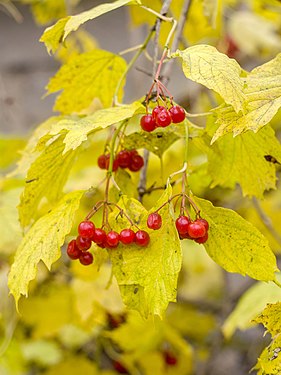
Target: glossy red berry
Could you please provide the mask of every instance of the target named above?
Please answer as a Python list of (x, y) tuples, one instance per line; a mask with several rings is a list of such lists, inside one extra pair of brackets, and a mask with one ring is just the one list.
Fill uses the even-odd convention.
[[(110, 154), (107, 154), (106, 157), (105, 169), (107, 169), (108, 171), (110, 164)], [(113, 162), (112, 170), (115, 172), (118, 168), (119, 164), (118, 165), (118, 161), (116, 158)]]
[(147, 132), (152, 132), (156, 127), (156, 122), (154, 118), (151, 114), (147, 114), (141, 117), (141, 119), (140, 124), (143, 130)]
[(91, 221), (87, 220), (81, 222), (78, 227), (78, 233), (81, 237), (85, 238), (89, 238), (90, 239), (93, 235), (95, 229), (95, 225)]
[(138, 155), (138, 151), (134, 149), (129, 151), (130, 152), (130, 156), (131, 158), (136, 155)]
[(148, 245), (150, 241), (150, 239), (149, 235), (146, 231), (140, 230), (136, 232), (135, 237), (135, 243), (140, 246), (144, 247)]
[(183, 108), (179, 106), (172, 106), (169, 110), (170, 115), (173, 123), (181, 123), (185, 118), (185, 112)]
[(117, 156), (118, 163), (121, 168), (128, 168), (130, 164), (131, 158), (131, 152), (127, 150), (123, 150), (119, 152)]
[(157, 126), (162, 127), (166, 127), (170, 125), (172, 120), (171, 121), (171, 117), (169, 113), (165, 108), (164, 110), (163, 110), (157, 114), (156, 118), (156, 122)]
[(148, 228), (155, 230), (157, 230), (161, 228), (162, 224), (162, 217), (157, 213), (150, 213), (147, 219), (147, 224)]
[(102, 169), (106, 169), (106, 155), (102, 154), (104, 155), (100, 155), (98, 158), (98, 166)]
[(135, 232), (133, 230), (129, 229), (123, 229), (120, 233), (119, 238), (122, 243), (127, 245), (133, 243), (135, 239)]
[(98, 245), (105, 243), (106, 239), (106, 233), (103, 229), (99, 228), (95, 228), (93, 235), (91, 239), (94, 242)]
[(165, 362), (168, 366), (175, 366), (177, 363), (177, 358), (170, 352), (166, 351), (163, 353)]
[(91, 239), (80, 237), (82, 236), (77, 236), (76, 240), (76, 244), (79, 249), (79, 250), (83, 251), (87, 251), (91, 246)]
[(113, 248), (118, 246), (119, 242), (119, 234), (116, 232), (112, 230), (113, 231), (108, 232), (107, 236), (106, 237), (106, 244), (109, 246), (107, 247)]
[(188, 232), (189, 236), (193, 239), (201, 238), (201, 237), (205, 236), (206, 232), (206, 229), (204, 224), (198, 220), (196, 220), (194, 221), (189, 223), (188, 226)]
[(144, 165), (144, 161), (142, 157), (143, 156), (138, 155), (134, 155), (131, 157), (131, 161), (129, 166), (129, 170), (135, 172), (139, 171), (143, 166)]
[(75, 239), (71, 241), (70, 241), (67, 248), (67, 255), (73, 260), (78, 259), (80, 257), (81, 251), (77, 246), (76, 244), (76, 240)]
[(184, 238), (187, 238), (182, 236), (186, 235), (188, 232), (188, 226), (190, 222), (190, 219), (186, 216), (182, 215), (178, 217), (175, 223), (176, 225), (177, 230), (180, 235)]
[(164, 111), (167, 109), (163, 106), (157, 106), (153, 109), (152, 114), (152, 115), (155, 120), (157, 116), (161, 111), (165, 110)]
[(80, 255), (79, 260), (81, 264), (86, 266), (92, 264), (93, 262), (93, 255), (89, 252), (82, 252)]
[(208, 221), (202, 218), (196, 220), (200, 222), (205, 226), (206, 231), (208, 231), (209, 227), (209, 225)]
[(121, 374), (128, 374), (128, 372), (124, 366), (119, 362), (117, 361), (113, 361), (113, 366), (116, 371)]
[(200, 244), (201, 244), (205, 243), (208, 239), (208, 233), (207, 231), (203, 237), (198, 237), (200, 238), (195, 239), (195, 243), (196, 242)]

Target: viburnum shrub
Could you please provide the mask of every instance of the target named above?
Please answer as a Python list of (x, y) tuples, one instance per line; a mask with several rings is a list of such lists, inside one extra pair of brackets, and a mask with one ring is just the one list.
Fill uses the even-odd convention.
[[(1, 239), (0, 280), (4, 283), (12, 259), (8, 280), (9, 289), (21, 314), (18, 319), (5, 287), (1, 288), (0, 327), (4, 336), (0, 353), (8, 353), (0, 364), (0, 374), (40, 373), (49, 374), (138, 374), (219, 374), (221, 361), (226, 359), (224, 353), (235, 351), (236, 365), (243, 364), (241, 372), (253, 368), (261, 344), (242, 334), (238, 341), (231, 339), (235, 331), (261, 322), (272, 335), (272, 341), (262, 353), (255, 368), (257, 375), (281, 374), (280, 276), (274, 251), (280, 255), (280, 176), (281, 148), (280, 144), (281, 68), (280, 40), (281, 20), (278, 1), (265, 2), (229, 1), (177, 1), (119, 0), (101, 4), (75, 16), (74, 1), (21, 1), (30, 5), (38, 23), (57, 21), (54, 25), (47, 27), (40, 40), (62, 65), (47, 85), (48, 94), (58, 92), (54, 108), (56, 114), (37, 127), (27, 142), (16, 138), (0, 140), (1, 161), (0, 206)], [(124, 6), (133, 24), (142, 25), (137, 39), (149, 28), (142, 43), (115, 53), (106, 50), (82, 28), (84, 24)], [(104, 24), (104, 30), (109, 30), (115, 49), (127, 40), (111, 25)], [(3, 6), (18, 16), (11, 2)], [(228, 373), (240, 373), (235, 366)], [(13, 170), (16, 154), (20, 159)], [(9, 102), (3, 93), (3, 106)], [(30, 297), (19, 302), (21, 295)], [(227, 273), (241, 274), (232, 278)]]

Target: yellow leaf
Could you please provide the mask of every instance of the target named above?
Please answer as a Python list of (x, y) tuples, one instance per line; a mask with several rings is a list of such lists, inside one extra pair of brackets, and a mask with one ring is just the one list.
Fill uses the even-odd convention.
[(22, 0), (23, 3), (30, 4), (33, 15), (37, 23), (42, 25), (47, 24), (53, 21), (63, 17), (66, 16), (66, 5), (65, 0), (43, 0), (39, 1), (35, 0)]
[(62, 361), (62, 362), (48, 369), (45, 373), (45, 375), (75, 375), (79, 374), (88, 375), (100, 375), (104, 372), (101, 372), (93, 361), (83, 357), (83, 356), (78, 355), (67, 358)]
[(204, 14), (207, 18), (211, 26), (214, 27), (216, 26), (216, 21), (218, 13), (218, 1), (220, 0), (203, 0), (203, 6)]
[(40, 42), (44, 42), (46, 47), (49, 54), (52, 53), (56, 52), (59, 46), (62, 41), (63, 34), (64, 32), (64, 28), (67, 22), (70, 18), (70, 16), (69, 16), (59, 20), (56, 24), (46, 29), (40, 39)]
[[(94, 99), (98, 98), (105, 108), (111, 106), (116, 87), (126, 68), (126, 63), (124, 59), (119, 56), (107, 51), (97, 49), (81, 54), (73, 58), (60, 68), (54, 77), (50, 81), (47, 87), (49, 93), (53, 93), (62, 90), (57, 99), (54, 108), (64, 114), (78, 113), (86, 109), (90, 106)], [(119, 100), (122, 96), (122, 90), (119, 90)]]
[(276, 280), (275, 274), (278, 270), (275, 256), (270, 248), (267, 240), (254, 226), (232, 210), (219, 207), (215, 207), (208, 201), (202, 199), (196, 198), (196, 203), (198, 204), (202, 217), (208, 221), (210, 226), (208, 240), (204, 245), (206, 250), (211, 258), (218, 264), (229, 272), (236, 272), (244, 275), (248, 275), (254, 279), (266, 281)]
[(61, 361), (63, 356), (62, 350), (57, 342), (44, 340), (40, 340), (33, 340), (25, 341), (21, 346), (22, 352), (24, 357), (27, 362), (35, 363), (42, 366), (51, 366), (56, 364)]
[(1, 136), (0, 141), (0, 153), (1, 157), (0, 162), (0, 169), (4, 169), (8, 167), (12, 164), (19, 158), (19, 154), (20, 150), (24, 147), (26, 142), (24, 139), (20, 138), (9, 138), (5, 136)]
[(64, 242), (65, 236), (70, 232), (74, 218), (75, 213), (79, 206), (80, 200), (84, 192), (82, 191), (77, 191), (65, 195), (54, 209), (44, 216), (39, 219), (31, 228), (22, 241), (17, 250), (14, 261), (10, 271), (8, 283), (10, 290), (14, 297), (17, 304), (21, 295), (27, 296), (28, 292), (28, 283), (35, 278), (37, 271), (37, 265), (41, 259), (49, 270), (54, 262), (59, 259), (61, 254), (60, 249)]
[(183, 71), (186, 77), (207, 87), (219, 93), (226, 103), (231, 104), (236, 112), (237, 112), (243, 109), (245, 98), (243, 91), (243, 87), (244, 83), (241, 77), (242, 69), (236, 61), (217, 51), (216, 48), (208, 45), (199, 45), (190, 47), (182, 51), (179, 50), (171, 56), (182, 58), (182, 63)]
[[(262, 323), (265, 327), (271, 334), (273, 336), (277, 335), (277, 334), (281, 333), (281, 302), (276, 302), (278, 303), (271, 304), (267, 304), (266, 308), (264, 309), (260, 315), (256, 318), (254, 320), (255, 323)], [(280, 301), (281, 299), (281, 292), (280, 294)]]
[(280, 375), (281, 373), (281, 334), (279, 333), (269, 346), (265, 348), (261, 355), (258, 359), (258, 363), (256, 364), (255, 369), (258, 370), (257, 374), (260, 375)]
[(233, 132), (234, 136), (250, 130), (256, 132), (265, 125), (270, 122), (277, 112), (281, 105), (281, 77), (280, 73), (281, 61), (281, 54), (278, 54), (274, 59), (254, 69), (250, 72), (245, 80), (246, 85), (244, 90), (246, 99), (245, 109), (245, 113), (236, 113), (231, 106), (217, 108), (215, 112), (218, 117), (216, 122), (219, 126), (219, 127), (212, 139), (212, 143), (225, 134)]

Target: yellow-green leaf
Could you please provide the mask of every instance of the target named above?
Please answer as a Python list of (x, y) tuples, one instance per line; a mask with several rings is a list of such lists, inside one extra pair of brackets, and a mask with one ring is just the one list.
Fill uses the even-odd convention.
[(232, 336), (236, 329), (244, 330), (253, 326), (253, 325), (259, 321), (253, 319), (259, 314), (260, 314), (265, 307), (267, 303), (274, 303), (281, 299), (281, 291), (280, 287), (273, 283), (269, 283), (259, 282), (254, 285), (246, 291), (240, 299), (234, 310), (230, 314), (225, 321), (223, 325), (223, 332), (226, 337), (229, 338)]
[(186, 77), (207, 87), (219, 93), (226, 103), (231, 104), (236, 112), (237, 112), (243, 109), (245, 98), (243, 91), (244, 82), (240, 76), (242, 72), (242, 69), (236, 61), (221, 53), (214, 47), (207, 45), (196, 45), (188, 48), (182, 51), (178, 50), (172, 57), (178, 57), (182, 58), (182, 63), (183, 71)]
[(62, 360), (63, 356), (62, 350), (59, 345), (59, 344), (54, 341), (49, 341), (40, 339), (42, 340), (33, 340), (25, 341), (21, 346), (22, 352), (24, 357), (27, 362), (32, 362), (42, 366), (51, 366), (56, 364)]
[(31, 5), (31, 9), (34, 17), (37, 23), (42, 25), (50, 23), (56, 20), (66, 16), (66, 5), (65, 0), (40, 0), (42, 1), (34, 0), (22, 0), (22, 3), (29, 4)]
[(279, 333), (269, 346), (265, 348), (258, 360), (258, 362), (255, 367), (256, 370), (258, 370), (257, 375), (280, 375), (281, 373), (281, 334)]
[(71, 167), (76, 155), (76, 152), (70, 151), (63, 154), (64, 148), (63, 137), (61, 136), (52, 143), (44, 148), (43, 152), (41, 154), (32, 164), (27, 174), (26, 183), (24, 190), (21, 196), (21, 200), (18, 208), (20, 221), (23, 227), (27, 226), (36, 215), (41, 200), (45, 197), (51, 203), (56, 201), (61, 196), (64, 185), (70, 172)]
[[(158, 231), (149, 231), (150, 237), (150, 242), (149, 246), (142, 248), (135, 245), (128, 246), (121, 246), (109, 252), (113, 265), (113, 271), (119, 285), (124, 303), (131, 309), (137, 310), (145, 317), (152, 314), (157, 314), (162, 316), (170, 301), (175, 301), (176, 297), (177, 281), (178, 276), (181, 266), (182, 257), (179, 238), (175, 229), (174, 220), (168, 206), (167, 204), (161, 211), (162, 218), (165, 225)], [(138, 225), (145, 230), (147, 230), (146, 223), (148, 213), (142, 205), (136, 200), (122, 197), (119, 204)], [(116, 219), (117, 211), (114, 211), (111, 217), (112, 226), (117, 230), (121, 230), (128, 227), (128, 222), (125, 217)], [(168, 189), (162, 196), (152, 211), (168, 200), (170, 189)]]
[(51, 27), (47, 28), (41, 37), (40, 41), (44, 42), (49, 52), (55, 52), (57, 49), (60, 43), (64, 41), (67, 36), (73, 31), (77, 30), (81, 25), (88, 21), (98, 17), (113, 10), (117, 9), (122, 6), (126, 5), (130, 3), (135, 4), (140, 4), (140, 0), (118, 0), (112, 3), (107, 3), (101, 4), (89, 10), (73, 16), (69, 16), (59, 20), (56, 24)]
[(217, 120), (216, 122), (219, 126), (212, 140), (212, 144), (220, 137), (228, 133), (233, 132), (234, 136), (250, 130), (256, 132), (265, 125), (270, 122), (277, 112), (281, 105), (281, 76), (280, 72), (281, 62), (281, 52), (272, 60), (252, 70), (245, 80), (246, 85), (244, 91), (246, 99), (245, 113), (236, 113), (231, 106), (217, 108), (215, 112), (217, 116)]
[(270, 248), (267, 240), (254, 226), (232, 210), (219, 207), (215, 207), (208, 201), (196, 198), (196, 201), (201, 211), (201, 216), (208, 221), (210, 226), (208, 241), (204, 245), (206, 250), (211, 258), (222, 267), (229, 272), (235, 272), (244, 275), (248, 275), (253, 278), (259, 280), (268, 281), (275, 280), (275, 272), (278, 272), (275, 256)]
[(79, 206), (83, 191), (77, 191), (68, 194), (63, 197), (56, 207), (47, 214), (39, 219), (31, 228), (22, 241), (17, 250), (14, 261), (10, 271), (8, 284), (17, 304), (21, 295), (27, 296), (28, 292), (28, 283), (35, 278), (37, 271), (37, 265), (41, 259), (50, 270), (52, 264), (61, 256), (60, 247), (63, 245), (66, 234), (70, 232), (74, 218), (75, 213)]
[[(264, 310), (262, 312), (254, 321), (256, 323), (262, 323), (265, 327), (271, 334), (273, 337), (277, 334), (281, 333), (281, 302), (279, 302), (272, 304), (268, 304)], [(280, 290), (279, 300), (281, 300), (281, 292)]]
[[(60, 68), (54, 77), (50, 81), (47, 87), (49, 93), (53, 93), (62, 90), (57, 99), (54, 108), (64, 114), (78, 113), (88, 108), (92, 103), (94, 99), (98, 99), (105, 108), (111, 106), (116, 87), (126, 68), (126, 63), (124, 59), (119, 56), (107, 51), (97, 49), (81, 54), (73, 58)], [(119, 100), (122, 96), (122, 90), (119, 90)]]
[(63, 120), (59, 122), (53, 126), (50, 133), (53, 135), (55, 135), (65, 130), (68, 131), (64, 139), (65, 146), (64, 153), (67, 153), (70, 149), (74, 150), (79, 147), (81, 143), (87, 140), (87, 135), (92, 132), (103, 129), (110, 126), (114, 124), (125, 120), (132, 117), (137, 110), (142, 106), (140, 102), (135, 102), (131, 104), (118, 107), (113, 107), (96, 111), (93, 115), (84, 118), (78, 119), (73, 119), (71, 118)]
[(13, 163), (19, 158), (19, 152), (25, 145), (26, 141), (22, 138), (10, 138), (2, 136), (1, 135), (0, 142), (0, 153), (1, 157), (0, 162), (0, 169), (4, 169), (8, 167)]

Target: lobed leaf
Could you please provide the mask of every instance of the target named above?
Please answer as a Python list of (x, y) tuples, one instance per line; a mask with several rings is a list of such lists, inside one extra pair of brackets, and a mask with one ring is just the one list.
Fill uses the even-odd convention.
[[(256, 323), (262, 323), (265, 327), (271, 334), (273, 336), (277, 335), (277, 334), (281, 333), (281, 302), (279, 302), (272, 304), (268, 303), (266, 307), (262, 312), (254, 321)], [(279, 301), (281, 300), (281, 292), (280, 290)]]
[(258, 370), (257, 375), (279, 375), (281, 372), (281, 334), (279, 333), (269, 346), (264, 349), (261, 355), (258, 359), (258, 363), (256, 364), (255, 369)]
[(22, 241), (17, 250), (9, 275), (8, 284), (11, 293), (14, 297), (17, 305), (21, 295), (28, 296), (28, 288), (29, 282), (35, 278), (37, 271), (37, 265), (41, 259), (50, 270), (52, 264), (59, 259), (61, 254), (60, 249), (64, 242), (66, 234), (70, 232), (73, 222), (75, 213), (79, 206), (83, 191), (75, 191), (64, 196), (60, 201), (56, 207), (47, 214), (39, 219), (31, 228)]

